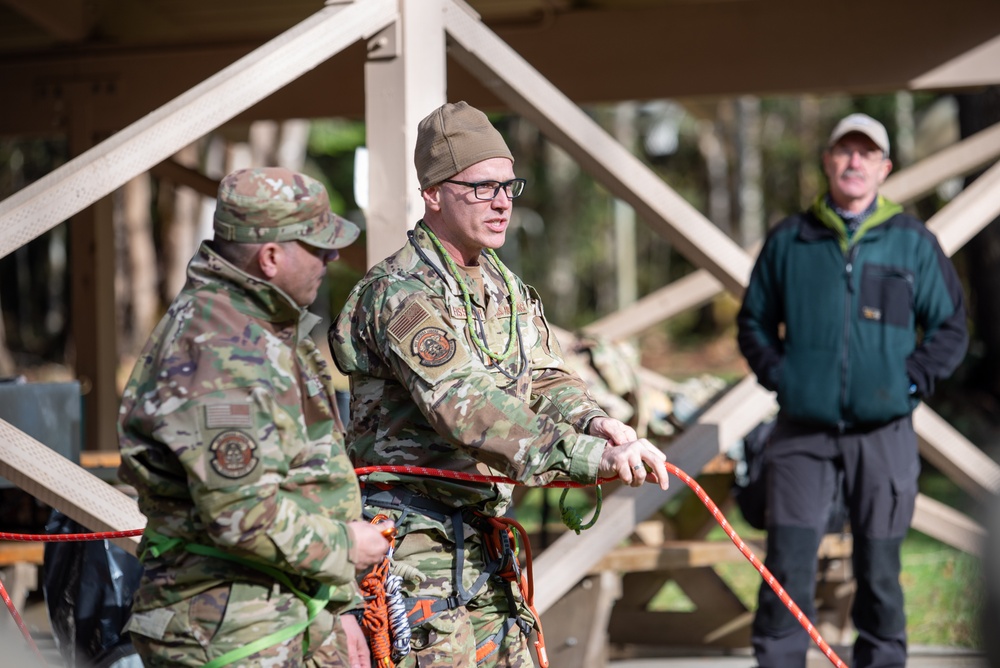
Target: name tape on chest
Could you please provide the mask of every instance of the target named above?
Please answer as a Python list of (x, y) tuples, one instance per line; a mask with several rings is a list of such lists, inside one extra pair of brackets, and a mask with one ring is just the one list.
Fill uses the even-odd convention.
[[(449, 307), (449, 314), (454, 319), (465, 320), (467, 315), (465, 307), (460, 305), (453, 305)], [(508, 317), (511, 313), (511, 308), (508, 302), (497, 307), (496, 317)], [(529, 305), (523, 300), (517, 301), (517, 315), (525, 315), (529, 313)], [(481, 311), (483, 309), (476, 309)]]

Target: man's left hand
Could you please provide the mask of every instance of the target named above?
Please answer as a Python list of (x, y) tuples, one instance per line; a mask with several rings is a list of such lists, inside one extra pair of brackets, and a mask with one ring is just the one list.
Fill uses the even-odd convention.
[(587, 431), (589, 435), (606, 438), (612, 445), (619, 446), (638, 440), (637, 432), (630, 426), (614, 418), (608, 417), (595, 417), (589, 423), (587, 427)]

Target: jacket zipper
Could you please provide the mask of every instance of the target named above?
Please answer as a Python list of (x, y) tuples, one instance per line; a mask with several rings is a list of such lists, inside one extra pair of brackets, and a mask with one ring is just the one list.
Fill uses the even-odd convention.
[(845, 298), (843, 340), (841, 370), (841, 415), (838, 421), (838, 431), (844, 433), (846, 426), (843, 413), (847, 406), (850, 332), (851, 313), (854, 289), (853, 282), (853, 271), (858, 249), (858, 245), (850, 244), (845, 265), (846, 294)]

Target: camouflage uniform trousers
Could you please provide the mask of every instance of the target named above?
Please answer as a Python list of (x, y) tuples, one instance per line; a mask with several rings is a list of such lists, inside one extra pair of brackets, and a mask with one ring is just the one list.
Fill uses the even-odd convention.
[[(504, 583), (491, 578), (466, 606), (446, 611), (412, 629), (412, 651), (395, 665), (399, 668), (531, 668), (535, 665), (526, 637), (515, 624), (501, 642), (499, 649), (476, 663), (477, 647), (493, 638), (511, 616)], [(454, 585), (454, 567), (455, 543), (450, 539), (443, 540), (438, 532), (420, 531), (406, 534), (399, 543), (393, 559), (401, 566), (393, 570), (404, 576), (404, 589), (407, 595), (445, 598), (457, 594)], [(484, 566), (482, 543), (475, 530), (465, 524), (463, 588), (470, 589)], [(533, 620), (515, 583), (513, 589), (519, 616), (530, 624)], [(424, 579), (417, 583), (405, 576), (419, 570)]]
[[(291, 593), (279, 586), (267, 587), (257, 584), (235, 582), (208, 590), (185, 600), (157, 610), (173, 613), (158, 639), (140, 633), (130, 624), (132, 641), (147, 668), (178, 666), (198, 667), (231, 651), (306, 620), (307, 614), (304, 603)], [(325, 608), (314, 620), (307, 631), (229, 664), (233, 667), (264, 668), (297, 668), (301, 666), (343, 668), (348, 666), (345, 634), (338, 617)], [(308, 649), (304, 654), (306, 634), (309, 640)]]

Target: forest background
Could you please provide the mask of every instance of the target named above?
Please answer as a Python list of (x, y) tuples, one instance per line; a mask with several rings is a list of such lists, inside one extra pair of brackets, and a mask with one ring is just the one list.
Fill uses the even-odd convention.
[[(909, 93), (862, 96), (745, 97), (704, 101), (661, 100), (588, 107), (586, 111), (695, 207), (744, 248), (753, 249), (779, 219), (808, 205), (825, 187), (819, 158), (833, 124), (845, 114), (860, 110), (882, 120), (889, 130), (895, 172), (1000, 120), (1000, 87), (953, 94)], [(516, 174), (529, 180), (525, 194), (517, 200), (502, 260), (540, 293), (551, 322), (573, 331), (695, 270), (687, 260), (526, 121), (513, 115), (491, 114), (513, 150)], [(211, 235), (212, 198), (145, 173), (113, 194), (116, 247), (116, 321), (120, 384), (126, 378), (148, 334), (182, 284), (186, 265), (201, 240)], [(0, 260), (0, 377), (22, 377), (31, 382), (72, 380), (75, 349), (70, 335), (67, 231), (64, 223)], [(334, 210), (364, 226), (364, 186), (355, 181), (365, 141), (364, 123), (347, 119), (311, 119), (224, 127), (174, 156), (177, 161), (217, 180), (236, 167), (279, 163), (313, 175), (327, 184)], [(972, 441), (1000, 461), (1000, 271), (1000, 225), (995, 220), (953, 257), (968, 297), (971, 345), (964, 363), (927, 403)], [(635, 342), (644, 366), (675, 380), (708, 373), (732, 382), (749, 372), (736, 347), (734, 317), (740, 303), (724, 293), (707, 305), (644, 331)], [(42, 137), (0, 139), (0, 200), (70, 160), (65, 139)], [(959, 572), (952, 596), (963, 597), (965, 607), (948, 617), (960, 627), (928, 642), (976, 646), (974, 561), (949, 552), (952, 573)], [(363, 272), (363, 252), (331, 265), (329, 282), (313, 310), (330, 319)], [(959, 192), (966, 183), (957, 178), (907, 208), (925, 221)], [(985, 512), (952, 486), (930, 477), (924, 491), (978, 518)], [(938, 607), (951, 604), (938, 598), (927, 603)], [(325, 326), (313, 333), (323, 340)]]

